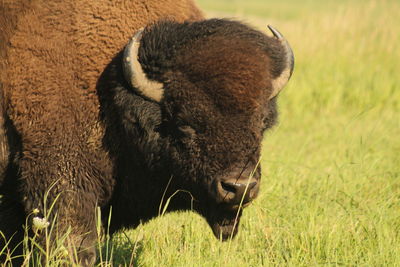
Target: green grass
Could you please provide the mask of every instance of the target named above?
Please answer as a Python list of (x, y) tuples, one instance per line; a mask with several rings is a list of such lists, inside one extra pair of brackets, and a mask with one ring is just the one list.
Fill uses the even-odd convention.
[(167, 214), (135, 229), (116, 235), (112, 241), (113, 265), (168, 266), (400, 266), (400, 48), (400, 2), (396, 0), (304, 0), (270, 0), (227, 1), (202, 0), (198, 3), (212, 15), (232, 17), (238, 16), (258, 28), (265, 30), (267, 24), (272, 24), (282, 32), (290, 42), (296, 55), (296, 65), (293, 78), (279, 97), (280, 115), (280, 124), (266, 135), (262, 155), (263, 181), (260, 196), (244, 213), (239, 234), (233, 241), (222, 243), (215, 239), (207, 224), (201, 217), (190, 212)]

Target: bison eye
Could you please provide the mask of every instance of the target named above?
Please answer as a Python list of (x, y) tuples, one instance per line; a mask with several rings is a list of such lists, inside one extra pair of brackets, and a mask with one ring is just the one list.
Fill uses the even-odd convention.
[(196, 133), (196, 132), (193, 128), (188, 125), (183, 125), (185, 126), (179, 126), (178, 129), (185, 137), (189, 137), (189, 138), (193, 137)]
[(178, 139), (183, 138), (192, 138), (196, 133), (195, 129), (188, 125), (180, 125), (175, 121), (171, 122), (165, 121), (159, 125), (156, 130), (158, 132), (164, 137), (171, 136)]

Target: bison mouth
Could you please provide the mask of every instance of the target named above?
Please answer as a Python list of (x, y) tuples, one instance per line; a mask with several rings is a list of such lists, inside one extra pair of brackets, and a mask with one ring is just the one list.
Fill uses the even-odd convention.
[(229, 240), (236, 236), (238, 229), (240, 220), (242, 213), (242, 209), (232, 210), (234, 209), (217, 209), (210, 211), (208, 211), (205, 217), (212, 230), (215, 237), (223, 241)]

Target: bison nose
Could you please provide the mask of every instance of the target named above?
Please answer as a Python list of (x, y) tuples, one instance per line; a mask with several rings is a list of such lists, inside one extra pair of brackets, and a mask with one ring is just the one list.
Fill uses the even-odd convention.
[(218, 193), (222, 203), (234, 206), (236, 205), (245, 204), (249, 202), (256, 197), (255, 195), (258, 188), (257, 186), (257, 182), (254, 178), (249, 181), (238, 181), (234, 179), (230, 180), (220, 181), (218, 187)]

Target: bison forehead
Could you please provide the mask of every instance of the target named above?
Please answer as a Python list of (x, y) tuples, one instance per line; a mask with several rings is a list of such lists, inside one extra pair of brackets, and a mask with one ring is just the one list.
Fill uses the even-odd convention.
[[(240, 162), (256, 155), (255, 153), (260, 146), (262, 135), (262, 121), (263, 113), (258, 109), (253, 112), (243, 112), (238, 105), (233, 105), (229, 107), (233, 102), (216, 102), (215, 98), (210, 96), (202, 90), (195, 87), (191, 88), (192, 84), (187, 81), (183, 80), (183, 82), (174, 84), (166, 90), (168, 92), (162, 104), (165, 111), (163, 114), (165, 120), (172, 124), (170, 131), (175, 131), (177, 125), (180, 132), (182, 127), (188, 126), (193, 130), (193, 134), (188, 135), (186, 130), (183, 134), (177, 135), (177, 143), (181, 156), (182, 165), (189, 166), (201, 164), (197, 169), (205, 170), (212, 165), (217, 169), (229, 167), (231, 164)], [(179, 90), (179, 86), (187, 90)]]
[(225, 108), (234, 111), (253, 111), (261, 105), (265, 104), (267, 100), (267, 89), (269, 86), (270, 74), (268, 70), (269, 59), (261, 49), (241, 39), (230, 39), (220, 36), (211, 36), (197, 42), (196, 47), (192, 46), (182, 51), (182, 56), (178, 57), (178, 69), (195, 87), (211, 97), (221, 108)]

